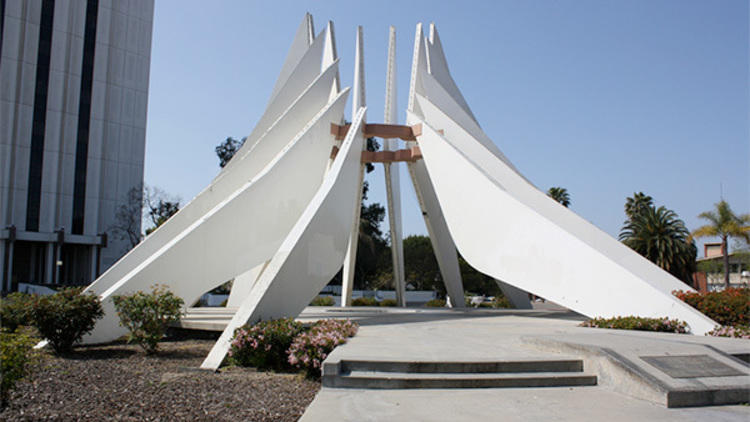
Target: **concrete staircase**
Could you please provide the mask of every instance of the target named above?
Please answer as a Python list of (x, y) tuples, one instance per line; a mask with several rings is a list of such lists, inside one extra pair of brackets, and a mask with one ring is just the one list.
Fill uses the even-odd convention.
[(324, 387), (383, 389), (432, 388), (506, 388), (591, 386), (597, 384), (597, 375), (583, 372), (583, 360), (535, 360), (468, 362), (441, 362), (417, 361), (405, 362), (362, 360), (343, 360), (336, 362), (326, 362), (323, 367), (322, 383)]

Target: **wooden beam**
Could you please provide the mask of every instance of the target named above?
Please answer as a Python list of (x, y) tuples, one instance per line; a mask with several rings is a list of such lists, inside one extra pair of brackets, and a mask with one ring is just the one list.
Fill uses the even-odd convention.
[[(385, 139), (393, 139), (398, 138), (407, 141), (416, 141), (416, 137), (421, 135), (422, 131), (421, 123), (414, 126), (383, 124), (365, 124), (363, 131), (364, 138), (377, 137)], [(331, 124), (331, 134), (338, 140), (343, 140), (348, 132), (350, 124), (342, 125)]]
[(411, 147), (413, 148), (390, 151), (363, 151), (361, 157), (361, 163), (373, 163), (377, 162), (380, 163), (403, 162), (414, 162), (422, 158), (421, 150), (417, 147)]

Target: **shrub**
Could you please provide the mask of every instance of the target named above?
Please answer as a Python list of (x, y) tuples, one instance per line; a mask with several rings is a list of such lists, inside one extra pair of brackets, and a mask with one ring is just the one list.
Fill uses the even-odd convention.
[(358, 329), (358, 325), (352, 321), (346, 320), (345, 321), (328, 319), (319, 321), (311, 327), (309, 331), (302, 333), (295, 338), (288, 351), (289, 355), (288, 360), (289, 364), (304, 370), (308, 377), (315, 378), (320, 377), (322, 363), (335, 347), (346, 342), (348, 337), (354, 336)]
[(479, 309), (480, 308), (495, 308), (494, 303), (492, 302), (482, 302), (478, 304)]
[(397, 305), (397, 301), (394, 299), (385, 299), (381, 301), (380, 300), (379, 306), (384, 307), (396, 307)]
[(25, 293), (15, 292), (10, 294), (4, 299), (0, 300), (0, 326), (4, 331), (13, 332), (20, 326), (28, 326), (32, 325), (30, 311), (33, 300), (33, 296)]
[(352, 306), (378, 306), (378, 302), (375, 298), (371, 297), (359, 297), (361, 298), (356, 298), (352, 300)]
[(233, 338), (228, 355), (231, 362), (240, 366), (251, 366), (261, 369), (286, 370), (291, 369), (287, 356), (287, 352), (295, 337), (303, 331), (302, 325), (290, 318), (276, 320), (264, 321), (251, 325), (246, 325), (237, 329)]
[(688, 304), (701, 312), (721, 325), (730, 326), (750, 326), (750, 289), (746, 288), (729, 288), (722, 291), (704, 293), (698, 292), (675, 291), (673, 294)]
[(136, 343), (144, 349), (147, 354), (154, 354), (158, 349), (158, 343), (164, 336), (169, 324), (178, 321), (182, 314), (182, 308), (184, 301), (165, 288), (167, 287), (154, 286), (151, 293), (146, 293), (139, 291), (129, 295), (119, 295), (112, 298), (115, 308), (120, 319), (120, 325), (128, 329), (128, 341)]
[(0, 406), (4, 407), (8, 404), (9, 395), (15, 384), (29, 373), (31, 364), (34, 360), (36, 354), (34, 352), (33, 347), (37, 340), (23, 333), (14, 333), (0, 332), (0, 374), (2, 374), (0, 384)]
[(442, 299), (432, 299), (425, 303), (426, 308), (427, 307), (445, 307), (446, 305), (446, 301)]
[(310, 306), (332, 306), (336, 303), (335, 302), (333, 298), (329, 296), (317, 296), (310, 302)]
[(514, 309), (514, 307), (508, 299), (507, 297), (498, 295), (499, 296), (495, 296), (494, 300), (492, 302), (492, 307), (496, 308), (507, 309)]
[(52, 295), (35, 297), (30, 310), (31, 320), (41, 336), (47, 339), (54, 352), (60, 354), (70, 352), (74, 344), (80, 341), (83, 336), (93, 330), (97, 319), (99, 319), (104, 315), (99, 297), (90, 293), (82, 294), (82, 288), (66, 288)]
[(719, 326), (715, 328), (711, 331), (705, 334), (708, 336), (723, 337), (739, 338), (746, 339), (750, 339), (750, 327), (738, 325), (739, 326)]
[(591, 319), (580, 324), (580, 326), (587, 327), (616, 329), (679, 333), (687, 333), (687, 323), (677, 320), (671, 320), (666, 317), (662, 318), (649, 318), (630, 316), (625, 317), (605, 318), (597, 318)]

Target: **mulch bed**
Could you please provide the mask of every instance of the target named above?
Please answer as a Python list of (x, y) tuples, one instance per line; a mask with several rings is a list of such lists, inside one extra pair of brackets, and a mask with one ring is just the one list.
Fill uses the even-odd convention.
[(212, 421), (295, 421), (301, 416), (320, 388), (320, 383), (305, 379), (301, 374), (282, 374), (257, 371), (251, 368), (228, 367), (218, 373), (196, 370), (214, 344), (214, 339), (180, 339), (161, 343), (158, 355), (149, 357), (136, 345), (120, 344), (78, 348), (74, 354), (63, 358), (46, 354), (31, 376), (19, 383), (11, 398), (10, 405), (0, 413), (0, 420), (8, 421), (51, 420), (82, 420), (91, 421), (112, 420), (135, 421), (189, 420)]

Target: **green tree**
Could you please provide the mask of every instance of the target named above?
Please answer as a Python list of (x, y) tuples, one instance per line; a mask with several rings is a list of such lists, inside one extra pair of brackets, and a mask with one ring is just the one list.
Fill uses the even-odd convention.
[(750, 214), (736, 215), (726, 201), (722, 200), (715, 205), (715, 209), (701, 213), (698, 217), (702, 219), (706, 220), (710, 223), (700, 227), (691, 233), (691, 237), (719, 237), (721, 241), (724, 271), (725, 287), (729, 287), (729, 265), (728, 242), (730, 237), (740, 238), (750, 243)]
[(552, 187), (547, 190), (547, 195), (562, 205), (567, 208), (571, 203), (569, 194), (566, 188), (558, 187)]
[(695, 270), (695, 260), (697, 253), (697, 249), (694, 243), (690, 238), (690, 233), (676, 213), (662, 206), (658, 208), (651, 206), (640, 208), (625, 224), (619, 236), (620, 240), (625, 244), (663, 269), (680, 279), (688, 283), (692, 282), (692, 274)]
[(429, 237), (420, 235), (410, 235), (403, 239), (403, 247), (406, 283), (410, 284), (417, 290), (434, 290), (444, 294), (445, 289), (434, 252)]
[(652, 197), (647, 195), (642, 192), (637, 192), (639, 193), (634, 193), (632, 197), (626, 198), (625, 209), (625, 213), (630, 220), (637, 214), (641, 211), (653, 206), (653, 201)]
[(173, 215), (178, 211), (180, 206), (179, 199), (173, 197), (157, 187), (149, 186), (144, 188), (143, 201), (143, 206), (152, 226), (144, 231), (147, 236), (168, 220)]
[(221, 168), (225, 167), (235, 154), (242, 146), (246, 140), (246, 136), (240, 140), (238, 140), (232, 137), (227, 137), (226, 140), (221, 143), (215, 147), (215, 151), (219, 159), (219, 164)]

